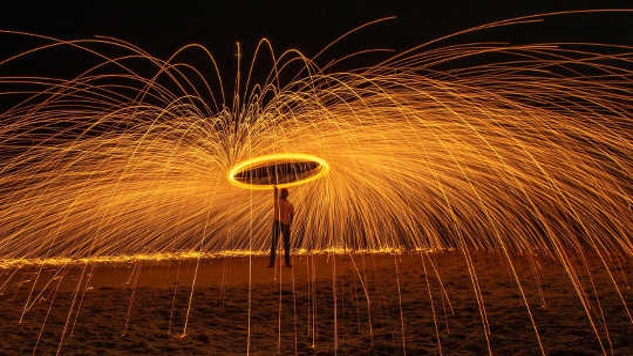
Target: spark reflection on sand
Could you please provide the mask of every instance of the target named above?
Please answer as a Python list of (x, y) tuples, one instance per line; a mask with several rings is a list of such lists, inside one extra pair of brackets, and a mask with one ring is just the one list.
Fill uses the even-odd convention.
[[(33, 266), (56, 266), (78, 264), (108, 264), (142, 262), (156, 262), (174, 260), (212, 259), (232, 257), (261, 257), (267, 255), (267, 251), (227, 250), (228, 251), (212, 252), (182, 251), (183, 252), (166, 252), (147, 254), (119, 255), (111, 256), (99, 256), (78, 258), (66, 257), (23, 259), (0, 259), (0, 269), (9, 269)], [(360, 254), (400, 254), (406, 251), (402, 249), (390, 248), (359, 250), (355, 250), (339, 248), (324, 249), (316, 250), (299, 249), (292, 252), (293, 255), (303, 256), (308, 255), (337, 254), (347, 254), (351, 253)], [(411, 251), (430, 253), (442, 251), (452, 251), (455, 249), (418, 248)], [(283, 257), (283, 251), (279, 252)]]

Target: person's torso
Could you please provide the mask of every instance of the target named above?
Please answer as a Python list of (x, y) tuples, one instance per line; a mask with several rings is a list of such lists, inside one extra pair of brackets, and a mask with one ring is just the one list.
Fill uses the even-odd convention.
[(294, 207), (289, 201), (285, 200), (279, 198), (275, 203), (273, 211), (274, 220), (278, 221), (285, 225), (290, 225), (291, 221), (291, 216), (294, 212)]

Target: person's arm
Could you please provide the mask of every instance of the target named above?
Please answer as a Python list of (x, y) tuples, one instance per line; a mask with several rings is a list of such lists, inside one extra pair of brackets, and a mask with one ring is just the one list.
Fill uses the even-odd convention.
[(294, 218), (295, 211), (294, 209), (294, 205), (291, 204), (292, 210), (291, 209), (290, 220), (290, 225), (292, 225)]
[(273, 209), (273, 218), (276, 219), (275, 213), (279, 208), (278, 189), (276, 185), (274, 186), (274, 190)]

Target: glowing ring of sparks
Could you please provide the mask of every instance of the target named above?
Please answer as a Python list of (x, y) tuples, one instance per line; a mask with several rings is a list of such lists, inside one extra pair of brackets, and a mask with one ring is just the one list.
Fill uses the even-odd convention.
[[(232, 184), (241, 188), (259, 190), (267, 190), (271, 189), (275, 186), (282, 188), (295, 186), (319, 179), (329, 172), (330, 168), (328, 163), (324, 159), (312, 155), (296, 153), (282, 153), (269, 155), (261, 156), (241, 162), (231, 168), (228, 174), (228, 179)], [(278, 180), (282, 177), (290, 180), (277, 183), (271, 181), (272, 178), (271, 173), (275, 173), (273, 178)]]

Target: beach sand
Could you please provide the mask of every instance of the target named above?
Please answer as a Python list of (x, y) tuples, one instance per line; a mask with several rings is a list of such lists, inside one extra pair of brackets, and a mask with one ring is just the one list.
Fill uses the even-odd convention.
[[(440, 350), (445, 355), (486, 355), (488, 346), (473, 284), (463, 255), (458, 252), (441, 252), (424, 259), (418, 254), (373, 254), (293, 256), (293, 268), (268, 269), (266, 257), (232, 257), (200, 260), (193, 297), (191, 287), (197, 261), (191, 260), (96, 265), (84, 269), (83, 265), (68, 266), (54, 279), (59, 267), (45, 267), (34, 290), (23, 322), (19, 322), (39, 267), (0, 270), (0, 339), (0, 355), (22, 355), (34, 353), (45, 355), (57, 353), (63, 335), (61, 353), (69, 355), (191, 355), (246, 354), (250, 337), (250, 353), (256, 355), (331, 355), (337, 347), (339, 355), (401, 355), (405, 347), (407, 355), (438, 355)], [(512, 257), (547, 355), (599, 355), (603, 352), (581, 302), (563, 268), (552, 260), (540, 259), (536, 268), (525, 257)], [(477, 252), (473, 258), (490, 331), (489, 343), (494, 355), (539, 355), (540, 349), (526, 306), (505, 257)], [(593, 303), (589, 309), (606, 350), (617, 355), (633, 355), (633, 325), (611, 280), (597, 259), (590, 259), (591, 279), (582, 265), (577, 266), (581, 282)], [(627, 305), (633, 305), (633, 291), (627, 286), (633, 276), (633, 264), (629, 259), (611, 270)], [(593, 280), (600, 304), (595, 303)], [(79, 293), (75, 293), (79, 280), (90, 282), (80, 284)], [(602, 320), (603, 315), (608, 329), (608, 339)], [(187, 322), (186, 335), (182, 335)]]

